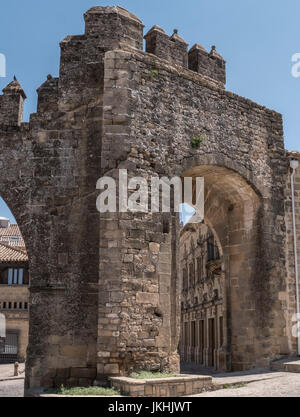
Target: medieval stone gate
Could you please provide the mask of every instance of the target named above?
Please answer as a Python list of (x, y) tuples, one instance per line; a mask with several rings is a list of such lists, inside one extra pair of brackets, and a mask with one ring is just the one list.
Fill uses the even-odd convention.
[[(61, 43), (60, 78), (50, 76), (38, 90), (38, 112), (31, 115), (29, 123), (21, 123), (25, 94), (17, 80), (7, 86), (0, 97), (0, 193), (15, 215), (26, 242), (30, 264), (30, 329), (26, 368), (26, 389), (63, 383), (84, 384), (108, 375), (126, 374), (135, 369), (179, 370), (180, 299), (182, 286), (179, 259), (179, 230), (177, 216), (164, 213), (114, 213), (98, 214), (96, 182), (102, 176), (118, 177), (119, 169), (127, 169), (130, 176), (203, 176), (205, 180), (205, 215), (220, 244), (226, 279), (226, 330), (223, 361), (228, 369), (247, 369), (268, 364), (271, 360), (292, 352), (286, 317), (281, 300), (286, 291), (285, 207), (288, 158), (284, 149), (281, 115), (225, 90), (225, 62), (213, 47), (210, 54), (197, 44), (188, 53), (188, 46), (175, 30), (171, 38), (156, 25), (146, 35), (146, 52), (143, 52), (143, 25), (138, 18), (120, 7), (94, 7), (85, 14), (85, 35), (66, 37)], [(198, 148), (190, 145), (195, 138), (202, 138)]]

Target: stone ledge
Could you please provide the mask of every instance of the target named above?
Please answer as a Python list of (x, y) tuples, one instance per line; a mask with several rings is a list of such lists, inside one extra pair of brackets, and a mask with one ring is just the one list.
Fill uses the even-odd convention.
[(0, 377), (0, 382), (10, 381), (19, 380), (23, 380), (26, 378), (23, 376), (19, 376), (15, 377)]
[(288, 358), (273, 362), (271, 365), (271, 370), (276, 371), (287, 372), (296, 373), (300, 373), (300, 360), (299, 356), (294, 358)]
[(111, 386), (120, 391), (122, 395), (134, 397), (178, 397), (188, 395), (199, 394), (206, 388), (212, 386), (212, 377), (208, 376), (195, 375), (187, 376), (181, 375), (177, 377), (149, 379), (136, 379), (125, 377), (110, 377)]

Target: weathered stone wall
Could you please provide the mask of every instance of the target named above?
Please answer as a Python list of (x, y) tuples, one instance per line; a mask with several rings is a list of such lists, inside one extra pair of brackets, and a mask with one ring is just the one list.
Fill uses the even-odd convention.
[(136, 379), (124, 377), (111, 377), (109, 378), (111, 385), (123, 395), (133, 397), (183, 397), (189, 395), (193, 395), (201, 393), (201, 392), (209, 389), (212, 385), (212, 378), (208, 376), (179, 376), (171, 378), (150, 379), (146, 380)]
[[(122, 89), (109, 85), (110, 92), (114, 89), (118, 95), (117, 102), (108, 102), (106, 108), (111, 105), (113, 110), (104, 113), (104, 120), (111, 120), (111, 112), (125, 116), (120, 127), (107, 125), (103, 141), (110, 147), (103, 155), (107, 165), (118, 168), (127, 167), (138, 176), (161, 175), (181, 175), (193, 167), (208, 165), (223, 166), (237, 173), (253, 187), (252, 191), (228, 173), (227, 195), (222, 197), (235, 201), (236, 214), (231, 214), (231, 245), (227, 243), (230, 262), (239, 261), (239, 269), (231, 285), (235, 286), (235, 312), (243, 311), (245, 315), (235, 314), (236, 323), (231, 326), (235, 329), (231, 346), (236, 349), (234, 369), (263, 365), (287, 349), (284, 334), (284, 319), (278, 294), (285, 290), (284, 217), (284, 190), (287, 165), (283, 143), (281, 116), (222, 89), (219, 85), (183, 68), (171, 66), (161, 59), (136, 51), (113, 51), (106, 54), (108, 78), (122, 79)], [(117, 142), (120, 151), (128, 152), (127, 163), (119, 164), (110, 151)], [(191, 140), (197, 136), (203, 136), (205, 140), (198, 151), (191, 147)], [(138, 245), (146, 249), (148, 242), (141, 232)], [(168, 314), (169, 304), (162, 304), (163, 316)], [(148, 227), (155, 230), (159, 223), (156, 218)], [(128, 242), (124, 241), (120, 249), (128, 251)], [(240, 251), (234, 252), (234, 244), (240, 243)], [(248, 198), (250, 202), (239, 208), (239, 204)], [(220, 180), (220, 176), (211, 179), (211, 185)], [(127, 226), (127, 235), (133, 227), (130, 221)], [(138, 262), (135, 258), (131, 276)], [(248, 246), (247, 253), (242, 249), (243, 244)], [(237, 224), (243, 214), (243, 224)], [(249, 292), (254, 301), (249, 303)], [(153, 69), (158, 72), (153, 78)], [(226, 211), (230, 214), (230, 203)], [(249, 328), (249, 320), (254, 324)], [(249, 274), (247, 279), (240, 277)]]
[[(88, 384), (95, 378), (97, 365), (98, 378), (109, 375), (126, 374), (135, 369), (179, 370), (178, 348), (180, 327), (179, 229), (177, 216), (168, 214), (97, 213), (96, 208), (96, 181), (103, 175), (118, 177), (119, 168), (128, 169), (128, 176), (138, 175), (143, 177), (185, 175), (204, 176), (206, 181), (206, 218), (218, 237), (226, 259), (227, 285), (232, 288), (227, 320), (230, 324), (228, 355), (232, 369), (245, 369), (264, 364), (288, 351), (284, 317), (280, 297), (286, 289), (285, 260), (284, 194), (288, 163), (284, 149), (281, 115), (224, 90), (225, 63), (213, 48), (213, 56), (221, 61), (217, 71), (203, 71), (203, 60), (191, 70), (186, 69), (186, 55), (180, 60), (178, 55), (181, 50), (186, 54), (186, 46), (175, 32), (175, 50), (166, 56), (170, 61), (142, 51), (142, 22), (122, 8), (98, 8), (90, 9), (85, 16), (87, 27), (84, 35), (67, 37), (61, 44), (61, 61), (59, 79), (49, 77), (39, 90), (38, 110), (27, 123), (20, 124), (20, 115), (11, 117), (10, 106), (0, 107), (0, 167), (6, 175), (0, 177), (0, 193), (12, 210), (18, 222), (28, 250), (31, 274), (29, 347), (27, 354), (26, 387), (67, 383)], [(199, 149), (191, 147), (191, 140), (202, 139)], [(11, 88), (23, 99), (23, 94), (16, 82)]]
[[(292, 329), (296, 324), (295, 318), (293, 317), (296, 313), (296, 283), (295, 270), (294, 241), (291, 194), (291, 174), (292, 170), (287, 174), (285, 209), (286, 213), (286, 224), (287, 237), (286, 246), (286, 254), (287, 274), (286, 278), (287, 292), (281, 294), (282, 306), (285, 312), (286, 322), (286, 333), (289, 343), (288, 350), (290, 354), (297, 355), (298, 351), (297, 340), (292, 334)], [(295, 190), (295, 209), (296, 221), (297, 243), (298, 267), (300, 271), (300, 167), (295, 172), (294, 186)], [(289, 161), (293, 159), (300, 161), (300, 156), (299, 152), (288, 152), (288, 159)]]
[[(38, 112), (30, 117), (30, 122), (19, 126), (8, 117), (3, 120), (1, 131), (1, 168), (6, 173), (1, 178), (0, 193), (14, 213), (22, 232), (28, 251), (31, 275), (30, 296), (30, 322), (26, 380), (27, 387), (58, 384), (76, 376), (81, 377), (83, 372), (77, 372), (76, 368), (92, 368), (91, 373), (88, 369), (84, 375), (96, 374), (96, 349), (98, 317), (99, 217), (95, 204), (96, 196), (95, 184), (101, 173), (100, 155), (101, 149), (103, 72), (103, 51), (99, 51), (96, 61), (91, 47), (90, 56), (87, 50), (77, 72), (78, 67), (71, 68), (73, 60), (77, 65), (76, 57), (62, 54), (61, 71), (63, 75), (65, 66), (69, 74), (71, 88), (66, 79), (62, 76), (58, 90), (57, 82), (50, 76), (40, 90)], [(88, 88), (79, 90), (84, 81)], [(78, 49), (83, 48), (83, 44), (75, 44)], [(3, 113), (10, 108), (0, 108)], [(80, 99), (76, 100), (76, 94), (80, 95)], [(91, 383), (94, 376), (87, 379)], [(70, 88), (69, 95), (65, 92)]]

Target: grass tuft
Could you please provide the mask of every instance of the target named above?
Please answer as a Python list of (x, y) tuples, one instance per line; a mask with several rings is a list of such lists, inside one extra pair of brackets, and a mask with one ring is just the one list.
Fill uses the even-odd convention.
[(170, 373), (153, 372), (147, 371), (142, 371), (138, 372), (135, 372), (130, 375), (130, 378), (137, 379), (151, 379), (170, 378), (179, 377), (179, 375)]
[(61, 386), (60, 388), (52, 389), (48, 389), (44, 392), (47, 394), (65, 395), (78, 396), (111, 396), (120, 395), (120, 393), (114, 389), (113, 388), (95, 387), (72, 387), (68, 388), (68, 387)]

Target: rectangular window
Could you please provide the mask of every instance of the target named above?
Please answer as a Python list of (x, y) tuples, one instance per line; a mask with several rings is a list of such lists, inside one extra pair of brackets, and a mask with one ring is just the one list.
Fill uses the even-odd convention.
[(202, 268), (202, 258), (200, 257), (198, 258), (197, 259), (197, 270), (198, 278), (198, 282), (201, 282), (202, 280), (203, 273)]
[(185, 291), (188, 287), (187, 278), (187, 272), (185, 268), (183, 270), (183, 288)]
[(192, 263), (190, 263), (189, 268), (189, 275), (190, 287), (193, 288), (195, 284), (194, 279), (195, 274), (194, 273), (194, 264)]
[(22, 268), (16, 269), (18, 268), (9, 268), (8, 271), (8, 277), (7, 281), (8, 285), (24, 285), (24, 280), (26, 280), (26, 274), (24, 278), (24, 269)]
[(222, 347), (224, 342), (223, 326), (223, 317), (220, 317), (219, 320), (219, 324), (220, 340), (220, 347)]
[(12, 285), (13, 281), (13, 269), (11, 268), (9, 268), (8, 273), (8, 285)]
[(23, 269), (21, 269), (23, 268), (19, 269), (18, 278), (18, 285), (23, 285)]
[(220, 255), (218, 247), (214, 238), (214, 236), (210, 236), (207, 241), (207, 260), (208, 262), (218, 260), (220, 259)]
[(28, 285), (29, 283), (29, 273), (27, 269), (24, 269), (23, 274), (23, 285)]
[(209, 262), (214, 260), (214, 240), (213, 236), (210, 236), (207, 241), (207, 261)]
[(188, 346), (189, 345), (189, 341), (188, 326), (188, 322), (185, 322), (184, 325), (184, 334), (185, 346)]
[(199, 345), (200, 349), (203, 349), (204, 347), (204, 320), (200, 320), (199, 323)]
[(18, 269), (14, 269), (13, 272), (14, 270), (13, 279), (13, 284), (16, 285), (18, 284)]
[(214, 352), (216, 347), (215, 342), (215, 320), (216, 319), (212, 318), (208, 320), (208, 340), (209, 346), (208, 344), (209, 350), (209, 366), (213, 367), (215, 364), (214, 356)]
[(195, 321), (192, 321), (191, 324), (191, 345), (192, 347), (196, 347), (196, 325)]
[(209, 328), (209, 346), (211, 349), (215, 349), (215, 320), (216, 319), (212, 318), (208, 320)]

